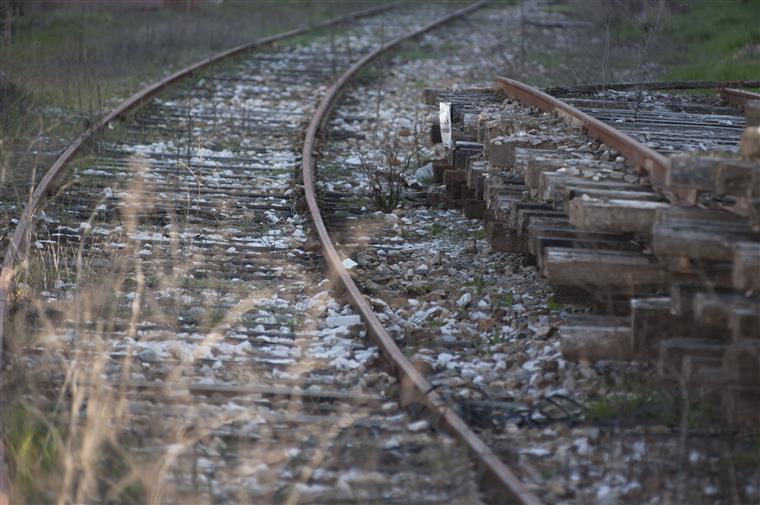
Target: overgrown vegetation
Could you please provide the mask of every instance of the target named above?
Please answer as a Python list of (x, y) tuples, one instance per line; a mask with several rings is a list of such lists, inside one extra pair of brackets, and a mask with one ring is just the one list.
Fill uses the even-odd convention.
[(47, 501), (43, 482), (48, 483), (60, 465), (59, 456), (61, 441), (58, 431), (45, 416), (32, 410), (20, 403), (4, 406), (1, 419), (4, 426), (2, 442), (6, 448), (8, 461), (12, 468), (13, 475), (20, 494), (29, 499), (31, 503), (39, 503)]
[(668, 78), (677, 79), (718, 80), (741, 79), (757, 79), (760, 75), (760, 2), (735, 0), (726, 1), (704, 0), (691, 0), (687, 2), (676, 4), (676, 8), (665, 29), (666, 36), (675, 42), (676, 49), (664, 62), (671, 66), (667, 73)]
[(658, 424), (673, 428), (681, 427), (690, 430), (702, 428), (713, 428), (719, 424), (721, 416), (714, 402), (700, 401), (684, 397), (679, 393), (670, 392), (659, 386), (649, 388), (644, 385), (630, 385), (624, 388), (612, 391), (589, 402), (586, 406), (586, 415), (590, 421), (605, 423), (619, 423), (623, 425), (642, 424)]
[[(602, 3), (608, 19), (599, 22), (606, 23), (610, 31), (610, 43), (620, 46), (637, 48), (641, 58), (640, 67), (660, 67), (654, 72), (660, 75), (642, 76), (648, 78), (683, 80), (711, 80), (756, 79), (760, 71), (760, 3), (740, 0), (682, 0), (666, 1), (642, 0), (635, 2), (625, 2), (618, 0), (608, 0)], [(589, 7), (583, 2), (581, 9)]]
[[(626, 82), (664, 80), (718, 80), (757, 79), (760, 71), (760, 2), (740, 0), (570, 0), (549, 5), (544, 10), (555, 16), (557, 25), (563, 25), (577, 42), (568, 44), (565, 37), (553, 38), (531, 26), (534, 16), (525, 8), (521, 9), (521, 41), (505, 46), (505, 52), (515, 57), (504, 62), (505, 72), (520, 75), (522, 80), (539, 85), (559, 86), (572, 84)], [(573, 28), (574, 23), (582, 23), (585, 28)], [(533, 40), (533, 44), (524, 44), (525, 39)]]
[[(365, 155), (360, 156), (360, 169), (366, 179), (375, 208), (384, 212), (389, 212), (401, 205), (403, 192), (408, 185), (408, 179), (412, 176), (413, 172), (423, 164), (422, 149), (424, 142), (424, 136), (425, 114), (419, 114), (411, 126), (401, 126), (395, 119), (385, 124), (377, 133), (383, 140), (381, 158), (371, 158)], [(379, 118), (379, 108), (377, 113)]]
[(401, 143), (397, 136), (388, 140), (384, 147), (384, 156), (383, 160), (372, 162), (362, 157), (361, 164), (361, 170), (367, 180), (374, 204), (380, 210), (384, 212), (390, 212), (401, 202), (402, 192), (406, 184), (406, 175), (413, 169), (413, 158), (407, 153), (402, 152)]
[(78, 5), (67, 8), (47, 8), (35, 2), (29, 2), (12, 18), (10, 42), (2, 48), (2, 71), (6, 79), (46, 104), (73, 108), (83, 113), (98, 111), (110, 98), (121, 97), (137, 88), (141, 82), (155, 79), (168, 71), (190, 63), (216, 51), (255, 40), (268, 34), (299, 26), (315, 23), (329, 17), (365, 7), (365, 2), (336, 2), (260, 1), (256, 2), (187, 3), (176, 8), (146, 8), (130, 7), (128, 3)]
[[(325, 19), (369, 7), (366, 1), (347, 1), (306, 2), (292, 0), (283, 2), (173, 2), (174, 7), (148, 7), (127, 2), (103, 3), (78, 2), (65, 7), (50, 7), (41, 2), (9, 2), (14, 7), (11, 11), (1, 10), (4, 16), (0, 29), (0, 198), (5, 202), (22, 202), (27, 198), (28, 188), (49, 167), (58, 151), (91, 124), (92, 120), (147, 83), (213, 53), (281, 31), (320, 22)], [(8, 222), (7, 208), (3, 206), (2, 223)]]
[[(128, 390), (111, 387), (103, 377), (115, 382), (140, 372), (131, 354), (122, 358), (109, 355), (114, 333), (124, 331), (135, 340), (140, 322), (152, 318), (168, 325), (195, 324), (214, 341), (218, 327), (238, 322), (255, 307), (247, 298), (232, 308), (207, 296), (210, 290), (232, 297), (241, 285), (220, 275), (197, 279), (185, 273), (200, 259), (176, 255), (166, 260), (177, 267), (170, 272), (144, 270), (139, 259), (140, 241), (128, 238), (143, 217), (129, 211), (121, 215), (124, 232), (111, 235), (114, 244), (87, 231), (110, 219), (103, 210), (83, 219), (78, 213), (62, 213), (54, 225), (40, 224), (37, 237), (47, 238), (57, 225), (78, 229), (82, 240), (33, 246), (30, 260), (18, 272), (16, 300), (24, 299), (6, 327), (6, 348), (0, 404), (0, 435), (8, 464), (3, 471), (12, 503), (161, 503), (166, 469), (174, 463), (172, 454), (160, 451), (145, 458), (133, 449), (141, 444), (119, 438), (137, 423), (125, 409)], [(133, 9), (123, 2), (112, 8), (99, 5), (81, 9), (83, 2), (69, 8), (46, 10), (27, 2), (24, 13), (13, 19), (13, 37), (4, 37), (0, 52), (0, 196), (3, 227), (10, 229), (10, 218), (17, 218), (34, 182), (47, 170), (60, 149), (102, 112), (144, 83), (212, 52), (275, 32), (369, 6), (365, 2), (281, 3), (243, 2), (201, 3), (197, 9)], [(195, 302), (176, 297), (151, 297), (147, 294), (178, 289), (185, 285), (204, 293), (209, 310), (198, 311)], [(136, 175), (133, 186), (112, 187), (130, 194), (123, 201), (140, 200), (140, 211), (155, 211)], [(177, 170), (189, 170), (190, 149), (179, 150), (191, 132), (189, 124), (186, 131), (177, 130)], [(172, 448), (192, 449), (197, 440), (181, 430), (166, 436)], [(239, 137), (215, 136), (215, 131), (203, 141), (222, 148), (240, 149)], [(87, 148), (72, 166), (72, 173), (98, 167)], [(199, 434), (231, 423), (221, 415), (198, 423)], [(166, 384), (179, 381), (193, 364), (185, 362), (166, 375)], [(186, 217), (172, 209), (157, 221), (170, 223), (175, 231)], [(107, 178), (87, 177), (93, 196), (102, 194)], [(43, 303), (45, 289), (65, 300), (53, 310)], [(117, 123), (99, 139), (116, 142), (124, 133)], [(59, 360), (62, 346), (76, 356), (90, 353), (83, 359)], [(239, 227), (250, 229), (258, 225), (253, 216), (242, 216)], [(18, 351), (32, 342), (39, 352), (32, 357)], [(291, 319), (281, 323), (294, 331), (305, 323)], [(105, 257), (111, 260), (110, 267), (98, 262), (97, 278), (92, 265)], [(123, 253), (107, 251), (108, 245), (123, 244)], [(76, 303), (63, 293), (76, 286)]]

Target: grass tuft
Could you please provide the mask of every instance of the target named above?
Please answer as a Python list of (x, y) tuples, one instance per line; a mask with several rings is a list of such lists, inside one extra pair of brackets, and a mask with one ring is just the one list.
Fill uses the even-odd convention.
[(668, 78), (680, 80), (709, 80), (756, 79), (760, 74), (760, 2), (695, 0), (688, 3), (682, 11), (676, 11), (671, 18), (667, 31), (674, 40), (677, 48), (666, 62), (674, 65), (668, 74)]

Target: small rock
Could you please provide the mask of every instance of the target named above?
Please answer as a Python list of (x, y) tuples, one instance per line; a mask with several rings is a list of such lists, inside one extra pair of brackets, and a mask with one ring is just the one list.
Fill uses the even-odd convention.
[(146, 349), (141, 350), (137, 355), (140, 360), (146, 362), (157, 362), (159, 359), (157, 354), (154, 350), (149, 348), (144, 348)]
[(79, 333), (74, 329), (69, 328), (66, 332), (63, 338), (64, 342), (69, 345), (72, 345), (79, 341)]
[(457, 304), (458, 306), (463, 308), (469, 305), (472, 299), (471, 293), (467, 292), (466, 292), (457, 300)]
[(429, 264), (432, 266), (441, 266), (442, 264), (442, 256), (439, 250), (433, 257), (430, 261)]
[(573, 444), (576, 449), (577, 454), (584, 456), (588, 455), (590, 451), (589, 443), (587, 438), (583, 437), (582, 438), (576, 439)]
[(597, 500), (602, 503), (611, 503), (614, 497), (612, 488), (606, 484), (602, 484), (597, 490), (596, 495)]
[(542, 371), (547, 372), (556, 372), (558, 368), (558, 365), (556, 360), (547, 360), (549, 361), (544, 361), (541, 365), (541, 367)]
[(417, 421), (409, 424), (408, 427), (409, 431), (416, 432), (424, 430), (428, 428), (428, 421), (423, 419), (424, 420)]
[(520, 453), (542, 458), (547, 456), (551, 454), (551, 451), (543, 447), (533, 447), (521, 450)]
[(530, 360), (523, 363), (521, 368), (530, 372), (536, 371), (540, 369), (541, 368), (539, 364), (538, 360)]
[(345, 258), (342, 263), (344, 267), (348, 270), (352, 269), (357, 266), (358, 266), (358, 263), (354, 261), (350, 258)]
[(436, 361), (436, 366), (440, 368), (441, 368), (445, 367), (448, 363), (454, 359), (454, 355), (447, 353), (440, 353), (437, 358)]
[(432, 163), (428, 163), (418, 169), (415, 173), (415, 178), (420, 182), (428, 180), (433, 177), (433, 170)]
[(649, 433), (656, 434), (667, 434), (671, 432), (671, 430), (668, 426), (662, 425), (651, 425), (653, 426), (648, 426), (646, 431)]
[(630, 482), (623, 486), (622, 491), (622, 495), (628, 498), (633, 500), (638, 499), (640, 495), (642, 490), (642, 486), (639, 482), (634, 480)]
[(568, 494), (568, 490), (565, 481), (560, 477), (552, 477), (546, 484), (548, 489), (553, 493), (561, 497)]
[(392, 412), (394, 412), (398, 410), (398, 403), (394, 402), (385, 402), (381, 407), (382, 411), (387, 413)]
[(362, 324), (361, 317), (358, 315), (348, 315), (344, 316), (329, 316), (325, 318), (325, 324), (329, 327), (345, 327), (358, 325)]

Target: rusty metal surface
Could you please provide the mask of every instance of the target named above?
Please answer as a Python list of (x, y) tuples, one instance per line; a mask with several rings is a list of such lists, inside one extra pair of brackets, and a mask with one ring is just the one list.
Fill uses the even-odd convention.
[(463, 16), (484, 6), (487, 2), (480, 1), (437, 20), (414, 33), (395, 39), (361, 59), (337, 79), (324, 95), (307, 130), (303, 150), (303, 175), (305, 195), (314, 228), (318, 235), (322, 250), (330, 271), (331, 280), (343, 286), (347, 297), (362, 316), (369, 332), (401, 378), (402, 393), (430, 409), (436, 417), (440, 427), (450, 432), (462, 441), (478, 460), (484, 473), (484, 482), (494, 503), (514, 502), (532, 505), (542, 503), (446, 403), (401, 351), (375, 314), (370, 305), (350, 276), (333, 244), (322, 218), (315, 191), (314, 150), (318, 133), (327, 120), (345, 87), (358, 72), (386, 51), (409, 39), (420, 35), (456, 18)]
[[(541, 503), (448, 406), (404, 356), (382, 326), (344, 268), (330, 240), (316, 204), (314, 189), (312, 151), (316, 134), (327, 117), (338, 96), (353, 75), (383, 52), (410, 38), (426, 32), (483, 6), (487, 2), (481, 1), (444, 17), (407, 36), (398, 38), (359, 61), (332, 86), (323, 100), (309, 128), (304, 146), (304, 178), (310, 210), (322, 242), (332, 274), (343, 284), (352, 300), (363, 315), (371, 333), (403, 378), (404, 389), (410, 398), (415, 398), (433, 411), (443, 427), (455, 433), (478, 458), (493, 501), (502, 503), (506, 501), (533, 504)], [(32, 195), (24, 210), (5, 255), (0, 283), (0, 360), (2, 356), (2, 338), (10, 303), (9, 294), (13, 286), (15, 268), (25, 257), (34, 216), (65, 174), (70, 161), (88, 140), (114, 120), (133, 110), (140, 108), (159, 92), (177, 82), (212, 64), (258, 46), (271, 43), (306, 32), (312, 28), (301, 28), (230, 49), (179, 71), (139, 91), (97, 121), (94, 125), (79, 136), (54, 163)], [(393, 5), (385, 5), (322, 23), (316, 27), (328, 26), (361, 16), (367, 16), (389, 9)]]
[(138, 109), (163, 90), (176, 83), (213, 64), (255, 48), (302, 34), (314, 29), (327, 27), (359, 18), (379, 13), (394, 7), (398, 2), (393, 2), (322, 22), (314, 26), (298, 28), (225, 50), (182, 69), (138, 91), (99, 119), (89, 128), (79, 135), (57, 159), (42, 179), (24, 208), (4, 256), (0, 281), (0, 364), (2, 364), (2, 355), (5, 323), (10, 305), (8, 296), (13, 287), (13, 279), (15, 268), (25, 257), (28, 238), (33, 217), (45, 200), (46, 195), (50, 195), (56, 189), (57, 184), (66, 173), (67, 165), (87, 141), (113, 121), (122, 117), (128, 112)]
[(749, 100), (760, 100), (760, 93), (748, 91), (743, 89), (729, 88), (723, 88), (718, 90), (718, 93), (730, 103), (737, 106), (744, 107)]
[[(56, 160), (35, 189), (24, 208), (5, 253), (0, 278), (0, 387), (5, 380), (2, 374), (3, 366), (4, 332), (12, 302), (11, 294), (14, 287), (15, 268), (26, 259), (28, 248), (28, 241), (33, 229), (34, 217), (67, 173), (70, 161), (91, 138), (106, 127), (113, 121), (122, 117), (127, 113), (139, 109), (163, 90), (189, 77), (213, 64), (256, 48), (267, 45), (320, 28), (332, 26), (383, 12), (395, 7), (399, 2), (392, 2), (328, 20), (313, 26), (302, 27), (261, 39), (254, 42), (237, 46), (211, 56), (178, 71), (138, 91), (96, 121), (93, 125), (78, 136)], [(5, 460), (4, 445), (0, 439), (0, 505), (10, 502), (8, 484), (5, 470)]]
[(670, 90), (716, 89), (751, 87), (760, 87), (760, 80), (741, 80), (719, 81), (693, 80), (688, 80), (684, 81), (665, 81), (618, 83), (563, 86), (545, 88), (544, 91), (550, 95), (565, 94), (585, 94), (608, 90), (621, 91), (647, 91)]
[(664, 189), (667, 161), (665, 157), (622, 132), (550, 95), (535, 88), (518, 81), (503, 77), (496, 77), (497, 86), (507, 95), (518, 99), (522, 102), (548, 112), (556, 112), (574, 124), (580, 125), (591, 136), (598, 139), (619, 152), (637, 167), (647, 173), (652, 184), (657, 189)]

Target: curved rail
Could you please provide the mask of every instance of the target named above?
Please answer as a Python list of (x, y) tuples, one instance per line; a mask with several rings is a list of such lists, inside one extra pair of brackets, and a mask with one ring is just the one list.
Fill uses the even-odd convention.
[(481, 1), (447, 15), (406, 36), (399, 37), (364, 57), (353, 65), (335, 81), (322, 98), (307, 130), (303, 148), (303, 178), (305, 195), (314, 228), (318, 236), (331, 276), (345, 289), (348, 299), (363, 318), (369, 334), (373, 337), (401, 378), (402, 392), (406, 391), (436, 415), (441, 426), (461, 440), (482, 465), (485, 487), (494, 502), (503, 503), (507, 500), (528, 505), (538, 505), (540, 501), (447, 404), (439, 394), (434, 391), (431, 385), (404, 355), (381, 323), (345, 268), (324, 224), (316, 197), (314, 171), (315, 163), (313, 154), (318, 133), (327, 120), (331, 111), (349, 82), (358, 72), (386, 51), (405, 41), (423, 34), (445, 23), (474, 11), (486, 4), (487, 0)]
[(730, 88), (725, 88), (718, 90), (718, 93), (726, 99), (730, 103), (737, 106), (742, 107), (746, 106), (747, 102), (753, 100), (760, 100), (760, 93), (753, 92), (742, 89)]
[(544, 91), (550, 94), (588, 94), (606, 90), (621, 91), (637, 91), (678, 90), (711, 89), (740, 88), (747, 87), (751, 88), (760, 87), (760, 80), (740, 80), (718, 81), (694, 80), (687, 80), (685, 81), (664, 81), (599, 84), (564, 86), (545, 88)]
[[(161, 91), (178, 82), (213, 64), (256, 48), (270, 44), (317, 29), (336, 25), (389, 10), (399, 3), (396, 1), (327, 20), (318, 24), (294, 29), (231, 48), (211, 56), (177, 71), (162, 79), (138, 91), (100, 118), (89, 128), (79, 135), (55, 161), (38, 185), (26, 205), (20, 217), (5, 253), (0, 274), (0, 387), (3, 382), (3, 357), (5, 328), (12, 301), (9, 296), (13, 288), (16, 266), (25, 259), (34, 216), (44, 202), (47, 195), (51, 194), (67, 171), (68, 163), (93, 136), (105, 128), (112, 121), (122, 117), (127, 113), (140, 108)], [(9, 501), (5, 471), (5, 460), (4, 445), (0, 439), (0, 505), (6, 505)]]
[(122, 117), (128, 112), (139, 109), (160, 92), (172, 85), (211, 65), (249, 50), (305, 33), (311, 30), (328, 27), (359, 18), (373, 15), (393, 8), (399, 2), (393, 2), (339, 17), (333, 18), (312, 26), (301, 27), (228, 49), (175, 72), (168, 76), (138, 91), (100, 118), (89, 128), (79, 135), (57, 159), (40, 182), (24, 209), (5, 253), (0, 278), (0, 365), (2, 362), (4, 331), (10, 306), (9, 294), (12, 290), (15, 267), (25, 258), (33, 217), (44, 201), (46, 196), (52, 193), (61, 179), (66, 173), (67, 164), (79, 151), (86, 142), (103, 129), (112, 121)]
[(638, 168), (646, 171), (653, 186), (658, 189), (664, 189), (666, 180), (667, 160), (664, 156), (622, 132), (591, 116), (548, 94), (521, 82), (504, 77), (496, 77), (496, 83), (504, 93), (526, 104), (537, 107), (545, 112), (557, 112), (572, 123), (581, 125), (588, 134), (598, 139), (619, 152)]

